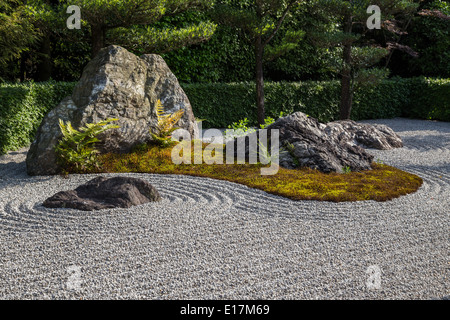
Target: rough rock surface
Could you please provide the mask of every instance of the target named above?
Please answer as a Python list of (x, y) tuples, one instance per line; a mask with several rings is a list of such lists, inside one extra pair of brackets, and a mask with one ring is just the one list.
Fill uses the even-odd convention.
[[(353, 171), (370, 170), (373, 156), (361, 147), (381, 149), (389, 149), (402, 146), (402, 140), (388, 126), (378, 125), (361, 124), (353, 121), (339, 121), (323, 124), (301, 112), (297, 112), (286, 117), (280, 119), (266, 128), (269, 143), (272, 129), (278, 129), (280, 136), (280, 145), (282, 149), (279, 155), (280, 166), (290, 169), (301, 167), (309, 167), (326, 173), (333, 172), (341, 172), (347, 167)], [(255, 148), (251, 148), (252, 134), (259, 138), (260, 130), (245, 137), (245, 155), (247, 160)], [(227, 147), (233, 146), (237, 157), (239, 139), (228, 142)], [(252, 141), (256, 141), (255, 136)]]
[(133, 206), (155, 201), (161, 201), (159, 193), (151, 184), (144, 180), (136, 178), (126, 177), (116, 177), (108, 179), (104, 177), (97, 177), (73, 190), (60, 192), (49, 198), (44, 201), (43, 206), (50, 208), (70, 208), (88, 211), (116, 208), (129, 208)]
[(280, 145), (290, 150), (280, 154), (280, 165), (287, 168), (308, 167), (327, 173), (332, 172), (342, 172), (345, 167), (349, 167), (353, 171), (369, 170), (373, 157), (362, 148), (356, 145), (349, 144), (346, 140), (341, 141), (333, 139), (326, 131), (326, 125), (320, 123), (314, 118), (312, 118), (301, 112), (298, 112), (280, 119), (271, 125), (267, 127), (268, 132), (273, 129), (278, 129), (280, 133)]
[(27, 158), (27, 172), (31, 175), (40, 175), (57, 174), (60, 170), (57, 165), (54, 147), (61, 135), (58, 120), (71, 121), (75, 128), (110, 118), (119, 118), (120, 128), (107, 131), (100, 136), (102, 143), (99, 147), (100, 152), (128, 152), (134, 145), (142, 143), (150, 139), (149, 128), (155, 128), (157, 120), (155, 107), (158, 99), (162, 102), (164, 108), (167, 113), (172, 113), (180, 109), (185, 111), (182, 119), (178, 122), (177, 127), (185, 129), (193, 136), (198, 135), (198, 127), (189, 101), (174, 75), (160, 56), (152, 54), (139, 57), (118, 46), (111, 46), (104, 49), (87, 65), (79, 82), (75, 88), (71, 96), (66, 98), (54, 109), (47, 114), (39, 127), (35, 141), (31, 145)]
[(342, 120), (328, 123), (325, 129), (326, 132), (333, 140), (342, 142), (346, 141), (355, 145), (358, 145), (364, 148), (371, 148), (381, 150), (386, 150), (403, 147), (402, 139), (390, 128), (388, 126), (380, 124), (373, 124), (357, 123), (351, 120)]

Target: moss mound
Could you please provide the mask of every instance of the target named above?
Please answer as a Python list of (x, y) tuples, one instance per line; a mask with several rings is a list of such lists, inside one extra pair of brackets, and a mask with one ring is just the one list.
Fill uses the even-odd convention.
[(387, 165), (374, 163), (371, 170), (360, 172), (352, 172), (344, 174), (331, 173), (327, 174), (307, 168), (296, 170), (289, 170), (280, 167), (277, 174), (270, 176), (262, 176), (260, 169), (265, 166), (261, 164), (222, 164), (206, 165), (182, 164), (176, 165), (172, 162), (171, 155), (172, 149), (153, 146), (142, 146), (130, 154), (105, 154), (100, 157), (102, 172), (113, 173), (122, 173), (127, 172), (161, 174), (175, 174), (214, 178), (242, 184), (250, 187), (259, 189), (269, 193), (295, 200), (310, 200), (331, 201), (335, 202), (368, 200), (385, 201), (417, 191), (423, 182), (421, 178), (417, 176)]

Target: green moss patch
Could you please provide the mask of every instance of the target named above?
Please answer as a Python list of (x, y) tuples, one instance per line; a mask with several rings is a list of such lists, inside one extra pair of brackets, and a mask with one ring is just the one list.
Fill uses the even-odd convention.
[(370, 200), (385, 201), (417, 191), (422, 184), (422, 178), (387, 165), (374, 163), (372, 166), (372, 170), (342, 174), (335, 173), (327, 174), (307, 168), (292, 170), (285, 169), (280, 167), (277, 174), (270, 176), (261, 176), (261, 168), (268, 165), (256, 164), (225, 164), (221, 165), (193, 164), (183, 164), (177, 165), (172, 162), (171, 155), (171, 148), (148, 147), (138, 148), (135, 152), (128, 154), (107, 154), (100, 156), (102, 172), (115, 173), (133, 172), (138, 173), (167, 174), (174, 174), (206, 177), (238, 183), (273, 194), (296, 200), (315, 200), (336, 202)]

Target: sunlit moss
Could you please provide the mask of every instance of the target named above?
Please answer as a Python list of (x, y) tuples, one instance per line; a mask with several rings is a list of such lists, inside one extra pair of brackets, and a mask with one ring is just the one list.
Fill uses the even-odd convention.
[(172, 148), (161, 148), (154, 146), (150, 146), (146, 149), (140, 149), (130, 154), (107, 154), (100, 157), (103, 172), (131, 172), (161, 174), (179, 174), (213, 178), (237, 183), (295, 200), (311, 200), (332, 201), (336, 202), (369, 200), (384, 201), (415, 192), (422, 184), (422, 179), (417, 176), (386, 165), (374, 163), (371, 170), (360, 172), (353, 172), (346, 174), (340, 174), (334, 173), (326, 174), (307, 168), (292, 170), (280, 168), (277, 174), (272, 176), (261, 176), (261, 169), (264, 165), (237, 164), (229, 165), (185, 164), (175, 165), (172, 161), (171, 154)]

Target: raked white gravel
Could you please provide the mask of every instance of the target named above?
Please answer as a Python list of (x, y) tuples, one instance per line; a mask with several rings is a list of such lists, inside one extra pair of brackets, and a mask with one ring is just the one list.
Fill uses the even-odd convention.
[(371, 201), (347, 203), (334, 203), (311, 201), (293, 201), (236, 184), (211, 179), (183, 176), (136, 174), (129, 175), (149, 180), (160, 192), (164, 201), (131, 208), (88, 212), (66, 209), (47, 209), (41, 206), (44, 199), (59, 191), (71, 189), (91, 179), (95, 175), (71, 175), (68, 180), (58, 176), (28, 177), (25, 172), (26, 149), (0, 157), (0, 299), (292, 299), (448, 299), (449, 294), (450, 123), (400, 119), (367, 121), (386, 124), (394, 129), (404, 140), (405, 148), (386, 151), (370, 150), (379, 161), (421, 176), (425, 182), (418, 192), (383, 203)]

